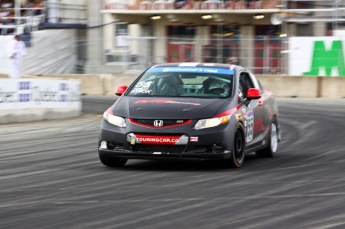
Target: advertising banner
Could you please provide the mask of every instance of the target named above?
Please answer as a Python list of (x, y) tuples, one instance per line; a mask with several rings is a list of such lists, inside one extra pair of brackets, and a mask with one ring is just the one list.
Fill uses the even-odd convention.
[(80, 85), (80, 81), (64, 80), (33, 79), (23, 79), (0, 79), (0, 111), (7, 110), (31, 108), (69, 108), (77, 110), (81, 110)]
[(332, 37), (291, 37), (289, 40), (289, 75), (298, 76), (345, 76), (344, 49), (345, 39), (341, 36), (334, 36)]

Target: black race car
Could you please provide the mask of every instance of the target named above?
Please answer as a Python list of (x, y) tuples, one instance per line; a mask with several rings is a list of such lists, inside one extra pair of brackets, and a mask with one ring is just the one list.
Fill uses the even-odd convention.
[(105, 165), (111, 167), (117, 167), (124, 166), (128, 159), (150, 159), (173, 158), (192, 160), (224, 159), (226, 165), (234, 167), (242, 167), (246, 153), (255, 152), (260, 157), (273, 157), (277, 150), (280, 134), (278, 110), (275, 98), (271, 92), (264, 89), (257, 79), (251, 72), (240, 66), (225, 64), (201, 63), (176, 63), (156, 65), (147, 69), (129, 86), (121, 86), (116, 89), (116, 95), (121, 97), (104, 113), (100, 131), (98, 148), (100, 161)]

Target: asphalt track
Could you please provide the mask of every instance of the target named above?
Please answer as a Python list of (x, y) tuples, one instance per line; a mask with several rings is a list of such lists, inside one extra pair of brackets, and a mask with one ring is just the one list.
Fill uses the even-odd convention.
[(323, 228), (345, 228), (345, 99), (330, 100), (324, 99), (279, 99), (283, 141), (279, 146), (279, 152), (275, 158), (269, 159), (257, 158), (254, 154), (246, 156), (245, 165), (240, 169), (224, 169), (215, 162), (159, 161), (130, 160), (124, 168), (114, 169), (104, 167), (98, 160), (96, 144), (101, 118), (90, 113), (99, 114), (111, 105), (113, 98), (85, 97), (83, 110), (90, 114), (74, 120), (8, 125), (0, 125), (0, 228), (74, 228), (145, 228), (149, 229), (184, 228), (233, 228), (263, 229), (304, 228), (318, 229)]

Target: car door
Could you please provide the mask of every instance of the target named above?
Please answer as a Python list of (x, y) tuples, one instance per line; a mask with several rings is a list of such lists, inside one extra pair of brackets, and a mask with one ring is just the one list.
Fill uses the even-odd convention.
[(253, 83), (253, 81), (248, 72), (241, 72), (239, 78), (239, 100), (242, 104), (241, 109), (242, 115), (245, 121), (244, 123), (246, 140), (246, 149), (250, 149), (260, 145), (262, 142), (262, 135), (263, 121), (264, 112), (262, 107), (260, 104), (260, 99), (255, 99), (249, 100), (246, 98), (247, 92), (249, 88), (257, 88), (257, 85)]

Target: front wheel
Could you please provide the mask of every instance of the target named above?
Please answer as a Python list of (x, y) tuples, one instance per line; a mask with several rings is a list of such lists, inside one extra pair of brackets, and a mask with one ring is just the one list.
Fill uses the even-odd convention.
[(245, 141), (244, 134), (243, 129), (244, 131), (243, 125), (240, 123), (238, 123), (236, 127), (234, 137), (233, 148), (231, 153), (231, 157), (227, 162), (227, 166), (235, 168), (239, 168), (242, 167), (244, 161), (245, 155)]
[(275, 120), (273, 120), (271, 124), (268, 143), (267, 147), (263, 149), (256, 152), (256, 154), (258, 157), (269, 158), (274, 157), (277, 151), (278, 145), (278, 134), (277, 125)]
[(128, 159), (114, 157), (110, 157), (102, 155), (99, 155), (100, 160), (103, 165), (110, 167), (122, 167), (126, 164), (127, 160)]

